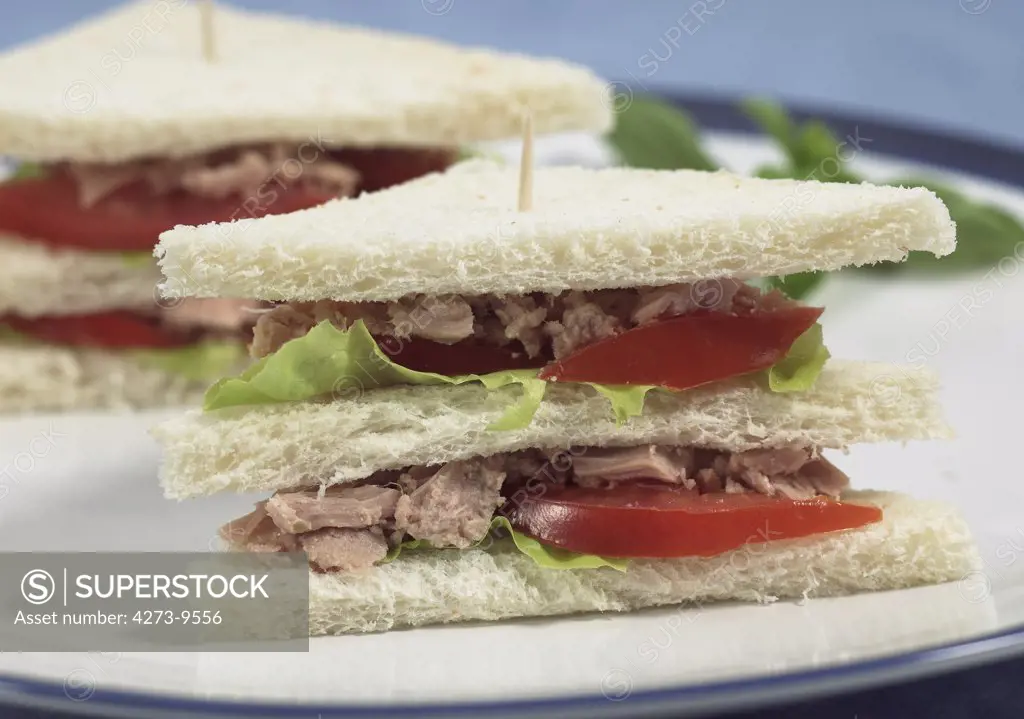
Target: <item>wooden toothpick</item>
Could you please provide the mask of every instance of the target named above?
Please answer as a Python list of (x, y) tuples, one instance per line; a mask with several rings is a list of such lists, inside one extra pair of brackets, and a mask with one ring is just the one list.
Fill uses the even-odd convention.
[(216, 59), (215, 36), (214, 29), (214, 13), (213, 0), (199, 0), (200, 24), (201, 40), (203, 56), (206, 62), (214, 62)]
[(520, 164), (518, 208), (520, 212), (528, 211), (532, 208), (533, 164), (533, 141), (532, 116), (528, 110), (523, 115), (523, 127), (522, 150)]

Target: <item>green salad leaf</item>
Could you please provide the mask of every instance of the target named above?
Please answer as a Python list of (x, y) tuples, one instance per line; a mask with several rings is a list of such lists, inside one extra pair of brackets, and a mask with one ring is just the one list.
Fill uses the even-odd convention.
[(793, 299), (801, 299), (807, 296), (824, 281), (827, 275), (823, 272), (804, 272), (788, 275), (768, 278), (768, 287), (779, 289), (789, 297)]
[[(345, 331), (338, 328), (324, 320), (303, 336), (289, 341), (274, 353), (253, 364), (238, 376), (222, 379), (209, 388), (204, 399), (204, 410), (213, 411), (229, 407), (328, 398), (354, 397), (372, 389), (396, 385), (456, 385), (478, 381), (490, 390), (517, 384), (522, 394), (488, 429), (495, 431), (519, 429), (529, 426), (545, 395), (547, 382), (537, 378), (537, 370), (510, 370), (478, 375), (448, 376), (409, 369), (395, 362), (383, 352), (361, 320)], [(800, 339), (780, 363), (786, 367), (777, 374), (778, 391), (792, 391), (797, 384), (810, 386), (818, 375), (824, 362), (819, 353), (794, 352), (800, 344)], [(658, 387), (641, 385), (631, 386), (587, 383), (608, 399), (619, 424), (642, 413), (647, 393)], [(821, 342), (819, 327), (817, 343)]]
[(760, 98), (752, 98), (741, 102), (740, 106), (744, 113), (758, 124), (763, 132), (775, 139), (792, 164), (798, 164), (804, 157), (805, 153), (799, 144), (797, 127), (783, 107), (777, 103)]
[(661, 101), (645, 96), (636, 96), (628, 103), (617, 116), (615, 126), (609, 135), (609, 139), (623, 162), (628, 166), (655, 169), (680, 169), (715, 170), (719, 167), (703, 150), (697, 126), (686, 113)]
[(781, 105), (771, 100), (756, 98), (741, 102), (741, 109), (767, 134), (775, 139), (779, 144), (784, 156), (783, 164), (770, 164), (758, 168), (754, 174), (765, 179), (791, 179), (828, 182), (859, 182), (863, 180), (846, 169), (843, 148), (847, 143), (839, 139), (825, 123), (817, 120), (809, 120), (801, 125), (795, 122)]
[(587, 383), (610, 401), (618, 424), (622, 424), (631, 417), (641, 416), (647, 394), (652, 390), (660, 388), (653, 385), (609, 385), (594, 383)]
[(779, 393), (805, 391), (813, 385), (830, 355), (823, 342), (821, 324), (815, 323), (796, 340), (785, 357), (768, 370), (768, 383), (771, 390)]
[(208, 340), (198, 344), (177, 348), (147, 349), (133, 349), (127, 351), (142, 364), (149, 366), (196, 381), (211, 381), (233, 371), (246, 361), (247, 353), (245, 346), (238, 341)]
[[(487, 535), (473, 546), (478, 548), (486, 542), (504, 543), (509, 540), (516, 549), (531, 559), (539, 566), (546, 569), (592, 569), (607, 567), (621, 571), (626, 571), (629, 559), (607, 558), (595, 555), (586, 555), (548, 546), (513, 529), (508, 519), (502, 516), (496, 516), (492, 519)], [(433, 549), (429, 543), (422, 540), (408, 540), (391, 548), (383, 561), (387, 563), (395, 560), (404, 551), (417, 551)], [(442, 551), (462, 551), (457, 549), (446, 549)]]
[(461, 146), (456, 153), (456, 162), (463, 162), (480, 159), (495, 162), (502, 165), (507, 164), (505, 157), (495, 150), (471, 146)]
[(132, 268), (141, 267), (155, 266), (156, 260), (151, 251), (123, 251), (116, 253), (125, 265)]
[(20, 333), (17, 332), (8, 326), (0, 323), (0, 342), (3, 342), (11, 344), (26, 344), (31, 342), (31, 340)]
[[(195, 381), (211, 381), (229, 372), (233, 371), (245, 361), (248, 352), (241, 342), (220, 340), (209, 340), (193, 345), (176, 348), (144, 349), (128, 349), (118, 350), (119, 353), (134, 358), (142, 364)], [(25, 346), (45, 344), (33, 338), (18, 332), (0, 323), (0, 341)]]
[[(957, 226), (957, 247), (950, 255), (939, 258), (927, 252), (911, 252), (904, 263), (880, 263), (856, 270), (876, 273), (900, 271), (955, 272), (991, 267), (1004, 258), (1012, 256), (1017, 245), (1024, 240), (1024, 225), (1018, 217), (995, 204), (972, 199), (955, 189), (923, 177), (896, 178), (887, 179), (883, 184), (906, 187), (924, 187), (932, 191), (944, 202)], [(777, 139), (787, 159), (784, 164), (759, 168), (757, 175), (764, 177), (789, 177), (797, 179), (812, 179), (827, 182), (863, 182), (864, 178), (847, 169), (839, 149), (842, 144), (822, 122), (810, 121), (799, 127), (779, 104), (764, 100), (754, 100), (743, 103), (743, 107), (764, 131)], [(803, 296), (809, 290), (802, 280), (797, 282), (795, 297)], [(828, 172), (823, 172), (826, 160), (830, 163)], [(783, 284), (789, 283), (789, 278), (781, 278)]]
[(32, 163), (20, 163), (6, 180), (12, 180), (27, 179), (46, 176), (46, 169), (44, 166)]
[[(902, 266), (912, 271), (941, 272), (952, 272), (995, 267), (999, 261), (1008, 257), (1016, 260), (1015, 252), (1019, 243), (1024, 242), (1024, 225), (1018, 217), (999, 206), (991, 203), (975, 200), (954, 189), (925, 177), (892, 178), (887, 184), (909, 187), (925, 187), (933, 192), (945, 203), (957, 225), (957, 246), (952, 254), (940, 258), (926, 252), (911, 252)], [(883, 265), (875, 265), (863, 269), (878, 271)]]
[[(1019, 243), (1024, 242), (1024, 221), (998, 205), (973, 199), (959, 191), (925, 177), (896, 178), (882, 183), (895, 186), (929, 188), (943, 200), (957, 226), (958, 243), (955, 252), (940, 259), (926, 252), (911, 252), (904, 263), (878, 263), (851, 271), (877, 273), (911, 271), (936, 272), (962, 272), (992, 267), (1004, 258), (1012, 257)], [(757, 168), (754, 175), (765, 178), (857, 183), (866, 179), (850, 170), (847, 161), (853, 154), (826, 124), (818, 120), (797, 122), (781, 104), (768, 99), (754, 98), (741, 102), (741, 108), (763, 132), (776, 141), (783, 156), (782, 161)], [(674, 105), (648, 96), (637, 96), (619, 116), (619, 122), (608, 138), (626, 164), (635, 167), (663, 169), (717, 169), (703, 150), (698, 131), (689, 115)], [(803, 273), (785, 277), (769, 278), (769, 285), (779, 287), (793, 298), (805, 297), (827, 278), (828, 273)]]
[(423, 385), (455, 385), (478, 381), (490, 390), (518, 384), (523, 390), (521, 398), (488, 428), (496, 431), (528, 426), (544, 396), (546, 383), (536, 377), (537, 370), (511, 370), (478, 375), (449, 376), (412, 370), (395, 363), (382, 351), (361, 320), (348, 329), (341, 330), (324, 320), (304, 336), (287, 342), (274, 353), (256, 362), (238, 377), (223, 379), (209, 389), (204, 399), (204, 409), (208, 411), (233, 406), (307, 400), (319, 397), (351, 397), (376, 388), (400, 384)]

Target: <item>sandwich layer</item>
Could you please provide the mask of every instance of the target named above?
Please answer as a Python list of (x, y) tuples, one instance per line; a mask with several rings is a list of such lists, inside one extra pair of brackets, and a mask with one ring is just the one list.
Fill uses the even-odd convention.
[(380, 470), (435, 464), (529, 448), (568, 448), (574, 446), (632, 446), (640, 444), (691, 446), (738, 452), (756, 448), (795, 445), (842, 449), (853, 443), (937, 438), (950, 435), (937, 400), (937, 378), (931, 373), (881, 364), (830, 361), (810, 391), (772, 394), (750, 376), (679, 393), (651, 391), (642, 414), (617, 426), (608, 400), (588, 386), (553, 383), (529, 427), (495, 432), (487, 429), (520, 396), (517, 389), (490, 390), (474, 383), (456, 386), (397, 386), (347, 393), (343, 400), (268, 405), (203, 413), (197, 409), (153, 429), (165, 448), (160, 480), (167, 497), (182, 499), (225, 491), (270, 492), (300, 485), (333, 484), (360, 480)]
[(952, 506), (937, 502), (918, 501), (895, 493), (858, 492), (848, 494), (848, 500), (873, 504), (883, 508), (883, 521), (865, 528), (804, 539), (747, 546), (715, 557), (631, 561), (625, 573), (612, 569), (555, 570), (542, 568), (520, 553), (477, 550), (409, 551), (393, 562), (362, 573), (310, 574), (310, 629), (312, 635), (366, 632), (450, 622), (558, 615), (599, 611), (626, 611), (655, 606), (733, 600), (760, 602), (903, 588), (958, 580), (982, 564), (966, 523)]
[(724, 172), (656, 171), (629, 169), (539, 168), (534, 172), (533, 207), (529, 212), (516, 212), (518, 169), (474, 160), (390, 189), (285, 215), (197, 227), (179, 227), (162, 234), (157, 250), (167, 293), (279, 300), (392, 301), (410, 294), (518, 294), (664, 285), (728, 277), (740, 280), (904, 259), (909, 249), (945, 255), (955, 248), (955, 228), (943, 203), (927, 189), (747, 178)]
[(69, 349), (51, 346), (39, 347), (22, 347), (0, 343), (0, 413), (11, 413), (97, 409), (129, 410), (153, 407), (195, 405), (210, 382), (190, 379), (180, 374), (163, 370), (124, 353), (112, 351)]
[(155, 263), (117, 253), (102, 253), (73, 250), (54, 250), (41, 244), (0, 236), (0, 315), (10, 313), (29, 318), (48, 315), (85, 314), (117, 309), (153, 310), (160, 274)]
[(217, 2), (213, 18), (217, 58), (211, 63), (203, 55), (198, 4), (177, 0), (133, 3), (6, 54), (0, 63), (0, 153), (26, 160), (63, 160), (117, 162), (141, 156), (180, 156), (226, 146), (271, 141), (319, 142), (331, 146), (453, 146), (520, 135), (522, 108), (529, 107), (537, 133), (577, 130), (606, 131), (612, 124), (610, 93), (604, 83), (584, 68), (562, 62), (459, 47), (423, 38), (239, 10)]

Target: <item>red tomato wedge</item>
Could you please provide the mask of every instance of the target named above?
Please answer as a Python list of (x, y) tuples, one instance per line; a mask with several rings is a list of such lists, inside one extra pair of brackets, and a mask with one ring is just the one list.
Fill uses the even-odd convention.
[[(195, 225), (273, 214), (283, 214), (319, 205), (331, 199), (334, 195), (269, 180), (252, 197), (233, 196), (221, 199), (198, 197), (184, 191), (155, 196), (142, 181), (120, 189), (88, 208), (80, 206), (77, 183), (65, 170), (53, 168), (47, 176), (0, 183), (0, 232), (38, 241), (49, 246), (105, 251), (150, 251), (155, 244), (160, 233), (180, 224)], [(374, 191), (402, 183), (428, 173), (444, 170), (456, 160), (456, 154), (449, 150), (398, 148), (366, 148), (333, 150), (330, 156), (360, 172), (360, 191)]]
[(122, 311), (114, 311), (85, 315), (47, 316), (28, 319), (14, 315), (0, 317), (0, 325), (4, 325), (19, 333), (43, 342), (67, 346), (107, 348), (170, 348), (184, 346), (194, 343), (194, 337), (163, 328), (153, 319)]
[(414, 371), (430, 372), (451, 376), (465, 374), (479, 374), (516, 369), (539, 368), (547, 361), (543, 357), (531, 359), (521, 347), (517, 353), (508, 347), (500, 347), (471, 340), (466, 340), (450, 345), (420, 338), (400, 339), (393, 337), (374, 337), (382, 351), (398, 364)]
[(269, 183), (252, 198), (231, 197), (220, 199), (198, 197), (184, 192), (175, 192), (165, 196), (155, 196), (140, 182), (121, 189), (88, 208), (80, 206), (77, 184), (66, 172), (55, 171), (46, 177), (25, 179), (0, 184), (0, 232), (37, 241), (52, 247), (107, 251), (151, 251), (160, 233), (180, 224), (194, 225), (290, 212), (318, 205), (331, 199), (330, 195)]
[(864, 526), (882, 520), (882, 510), (878, 507), (846, 503), (822, 497), (805, 500), (771, 497), (753, 492), (738, 494), (714, 493), (700, 494), (696, 491), (662, 484), (636, 483), (601, 489), (550, 485), (517, 503), (514, 494), (501, 510), (516, 529), (547, 545), (581, 553), (624, 558), (660, 558), (715, 555), (747, 545), (803, 537)]
[(440, 149), (386, 148), (373, 147), (369, 148), (346, 148), (330, 151), (330, 157), (355, 169), (360, 173), (360, 191), (371, 192), (400, 184), (429, 173), (442, 171), (457, 160), (457, 153), (450, 150)]
[(783, 358), (799, 336), (814, 324), (823, 312), (823, 308), (793, 307), (765, 313), (740, 315), (711, 312), (700, 312), (659, 320), (598, 341), (544, 367), (538, 377), (551, 381), (635, 385), (652, 385), (680, 390), (768, 368)]

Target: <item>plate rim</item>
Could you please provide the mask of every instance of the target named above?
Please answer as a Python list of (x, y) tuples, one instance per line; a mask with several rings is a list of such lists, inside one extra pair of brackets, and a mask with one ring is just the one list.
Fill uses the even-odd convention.
[[(782, 98), (780, 102), (796, 121), (821, 120), (838, 136), (861, 136), (868, 154), (903, 158), (1007, 184), (1024, 191), (1024, 147), (955, 131), (911, 123), (895, 116), (886, 116), (872, 111), (862, 114), (855, 109), (790, 102)], [(765, 137), (756, 125), (738, 106), (743, 98), (720, 94), (694, 93), (655, 87), (650, 93), (683, 109), (694, 119), (699, 129)]]
[[(798, 688), (802, 699), (855, 690), (868, 686), (884, 686), (1024, 655), (1024, 623), (983, 635), (849, 663), (755, 677), (630, 692), (619, 701), (598, 693), (561, 697), (453, 703), (407, 703), (378, 706), (367, 704), (303, 704), (209, 698), (201, 699), (168, 693), (129, 689), (97, 689), (84, 701), (71, 701), (61, 683), (0, 671), (0, 705), (76, 711), (80, 714), (135, 716), (139, 710), (151, 716), (177, 716), (186, 712), (194, 717), (267, 716), (338, 718), (367, 717), (383, 718), (415, 715), (432, 717), (488, 715), (526, 717), (557, 711), (560, 715), (593, 717), (652, 716), (668, 711), (676, 715), (739, 709), (754, 703), (764, 705), (784, 702)], [(914, 160), (950, 170), (1004, 183), (1024, 193), (1024, 150), (958, 133), (905, 124), (897, 119), (784, 102), (796, 119), (819, 118), (840, 135), (858, 131), (872, 140), (870, 154)], [(655, 89), (653, 93), (683, 108), (693, 116), (701, 130), (762, 136), (738, 108), (739, 98)]]
[(740, 709), (754, 703), (761, 704), (783, 702), (794, 689), (800, 689), (802, 700), (870, 685), (876, 687), (1024, 655), (1024, 624), (970, 638), (867, 660), (758, 677), (630, 692), (621, 699), (612, 699), (600, 693), (515, 701), (494, 701), (450, 703), (404, 703), (385, 706), (366, 704), (302, 704), (275, 702), (250, 702), (222, 699), (195, 699), (162, 692), (154, 693), (125, 689), (98, 689), (82, 702), (70, 699), (61, 683), (0, 673), (0, 699), (22, 706), (68, 709), (69, 703), (90, 714), (139, 716), (128, 712), (145, 711), (151, 716), (179, 716), (186, 712), (193, 717), (272, 716), (307, 719), (315, 713), (319, 719), (366, 717), (385, 719), (414, 715), (428, 717), (505, 716), (530, 717), (557, 711), (559, 716), (653, 716), (662, 711), (671, 711), (675, 717), (711, 710)]

